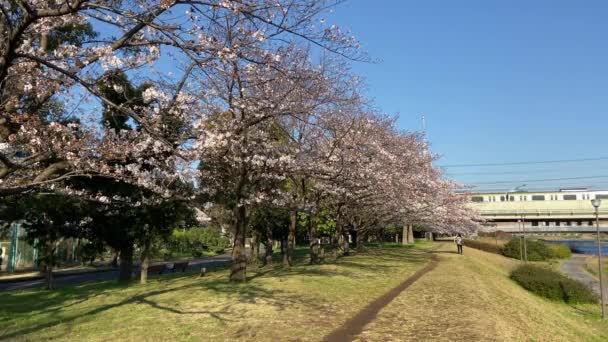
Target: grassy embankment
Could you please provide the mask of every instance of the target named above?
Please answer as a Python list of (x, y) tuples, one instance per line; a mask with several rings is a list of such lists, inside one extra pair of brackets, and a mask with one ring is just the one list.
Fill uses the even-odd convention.
[(0, 318), (0, 340), (85, 340), (89, 341), (110, 340), (195, 340), (218, 341), (237, 339), (275, 341), (296, 340), (319, 340), (356, 313), (366, 304), (384, 293), (427, 264), (431, 257), (422, 251), (430, 244), (419, 244), (414, 248), (369, 248), (367, 252), (343, 258), (337, 262), (316, 266), (307, 266), (302, 254), (298, 264), (290, 270), (263, 268), (248, 274), (252, 277), (245, 285), (227, 282), (228, 272), (224, 270), (213, 272), (201, 279), (194, 273), (152, 279), (147, 285), (120, 286), (112, 282), (91, 283), (61, 288), (52, 292), (39, 290), (1, 293)]
[[(422, 278), (399, 296), (379, 313), (377, 320), (367, 326), (358, 341), (430, 340), (439, 341), (451, 340), (466, 341), (476, 340), (521, 341), (604, 341), (608, 339), (608, 322), (602, 322), (599, 318), (599, 307), (595, 305), (585, 305), (571, 306), (563, 303), (553, 302), (535, 295), (525, 290), (509, 278), (509, 272), (521, 263), (517, 260), (465, 247), (465, 256), (449, 253), (440, 253), (441, 261), (436, 269)], [(441, 251), (451, 252), (454, 246), (446, 245)]]

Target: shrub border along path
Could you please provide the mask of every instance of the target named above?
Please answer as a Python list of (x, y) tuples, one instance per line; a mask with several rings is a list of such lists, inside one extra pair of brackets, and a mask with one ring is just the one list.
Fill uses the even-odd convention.
[(367, 305), (357, 314), (324, 338), (323, 341), (328, 342), (337, 342), (350, 341), (354, 340), (356, 336), (360, 334), (365, 326), (376, 318), (378, 313), (400, 294), (423, 276), (434, 269), (438, 265), (439, 259), (434, 253), (431, 257), (431, 262), (423, 268), (419, 270), (400, 284), (377, 299)]

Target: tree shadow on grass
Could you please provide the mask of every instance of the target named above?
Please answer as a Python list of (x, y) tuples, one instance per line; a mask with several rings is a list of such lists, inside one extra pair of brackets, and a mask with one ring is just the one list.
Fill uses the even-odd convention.
[[(231, 305), (238, 303), (270, 305), (279, 311), (296, 306), (305, 306), (314, 312), (333, 310), (325, 306), (320, 306), (315, 298), (300, 294), (294, 294), (278, 289), (269, 290), (251, 282), (244, 284), (231, 283), (226, 279), (204, 277), (198, 281), (192, 280), (187, 284), (179, 286), (170, 286), (177, 280), (196, 277), (198, 270), (188, 272), (155, 278), (151, 281), (164, 288), (139, 293), (112, 304), (100, 305), (83, 313), (79, 312), (70, 316), (58, 318), (52, 318), (48, 321), (10, 332), (0, 332), (0, 340), (8, 340), (21, 337), (63, 324), (70, 324), (80, 318), (93, 316), (129, 304), (144, 304), (156, 309), (179, 315), (209, 315), (223, 324), (244, 318), (248, 315), (243, 309), (233, 310)], [(75, 286), (69, 286), (53, 291), (6, 292), (2, 294), (3, 302), (0, 313), (10, 318), (2, 321), (9, 322), (11, 316), (18, 318), (26, 313), (41, 314), (53, 314), (58, 311), (86, 302), (100, 295), (113, 294), (130, 285), (108, 282), (93, 282)], [(364, 254), (357, 254), (353, 257), (341, 258), (331, 263), (348, 268), (389, 271), (398, 266), (377, 264), (381, 262), (403, 262), (420, 263), (428, 261), (428, 254), (420, 253), (403, 253), (403, 249), (396, 248), (391, 250), (371, 249)], [(184, 310), (178, 307), (183, 303), (189, 303), (187, 298), (174, 300), (176, 305), (167, 304), (167, 299), (153, 301), (152, 297), (171, 293), (177, 291), (188, 291), (197, 289), (209, 291), (227, 298), (228, 303), (223, 303), (215, 307), (205, 307), (201, 310)], [(248, 280), (270, 276), (285, 277), (305, 275), (324, 276), (355, 276), (352, 271), (326, 269), (304, 266), (307, 262), (307, 249), (300, 248), (295, 262), (300, 264), (290, 269), (272, 268), (258, 272)], [(366, 262), (358, 257), (367, 255), (373, 258), (376, 262)]]
[[(88, 317), (93, 317), (98, 314), (130, 304), (144, 304), (156, 309), (179, 315), (207, 315), (224, 324), (246, 318), (247, 312), (241, 309), (233, 311), (232, 306), (237, 303), (260, 304), (269, 305), (280, 311), (296, 306), (304, 306), (314, 310), (321, 310), (326, 308), (319, 306), (314, 298), (294, 294), (278, 289), (269, 290), (252, 283), (239, 284), (230, 282), (226, 279), (204, 279), (199, 282), (195, 281), (185, 285), (148, 291), (134, 295), (112, 304), (100, 305), (85, 312), (79, 312), (67, 317), (53, 318), (49, 321), (9, 332), (1, 332), (0, 340), (9, 340), (20, 337), (64, 324), (70, 324), (76, 320)], [(212, 296), (220, 294), (226, 298), (226, 303), (221, 303), (214, 307), (210, 307), (205, 302), (203, 310), (185, 310), (179, 307), (182, 303), (189, 303), (186, 294), (197, 290), (208, 290)], [(54, 307), (45, 312), (57, 311), (68, 306), (61, 306), (60, 300), (76, 300), (71, 306), (85, 302), (94, 297), (94, 286), (90, 285), (88, 290), (78, 294), (71, 294), (67, 297), (60, 293), (55, 295), (58, 299), (53, 303)], [(177, 291), (184, 291), (183, 298), (179, 297), (169, 304), (167, 299), (154, 300), (153, 297), (172, 293)], [(16, 306), (1, 309), (4, 314), (10, 317), (11, 313), (23, 313), (32, 308), (27, 306), (18, 310)], [(116, 290), (121, 286), (111, 286), (101, 292)], [(48, 301), (39, 306), (48, 305)], [(62, 292), (62, 289), (52, 293)], [(162, 282), (157, 285), (162, 286)], [(197, 302), (193, 302), (196, 307)]]
[(429, 251), (429, 253), (436, 254), (458, 254), (458, 252), (456, 251)]

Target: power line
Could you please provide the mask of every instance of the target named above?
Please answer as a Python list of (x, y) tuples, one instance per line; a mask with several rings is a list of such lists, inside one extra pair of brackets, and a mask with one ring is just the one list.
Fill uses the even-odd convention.
[[(537, 192), (557, 192), (561, 188), (575, 188), (588, 189), (589, 191), (593, 191), (608, 190), (608, 186), (600, 184), (608, 184), (608, 183), (598, 183), (593, 185), (589, 184), (582, 185), (579, 183), (577, 184), (562, 184), (558, 187), (537, 186), (533, 187), (527, 187), (519, 192), (526, 192), (530, 193)], [(492, 187), (488, 188), (470, 187), (456, 188), (453, 190), (460, 191), (473, 192), (496, 193), (502, 193), (509, 192), (513, 188), (509, 186), (504, 187)]]
[[(551, 173), (569, 171), (582, 171), (581, 168), (562, 168), (527, 170), (492, 172), (467, 172), (459, 173), (445, 172), (445, 176), (475, 176), (496, 175), (511, 175), (520, 174), (543, 173)], [(588, 168), (584, 170), (585, 172)]]
[(444, 165), (440, 165), (437, 167), (446, 168), (474, 167), (504, 166), (515, 165), (524, 165), (541, 164), (564, 163), (592, 161), (608, 160), (608, 157), (600, 157), (598, 158), (571, 159), (569, 160), (558, 160), (536, 161), (520, 162), (498, 163), (494, 163), (472, 164), (462, 164)]
[(608, 176), (589, 176), (585, 177), (572, 177), (564, 178), (542, 179), (519, 180), (504, 181), (486, 182), (474, 182), (469, 184), (483, 184), (487, 185), (500, 184), (523, 183), (538, 182), (559, 181), (568, 180), (574, 180), (591, 179), (604, 178), (608, 178)]

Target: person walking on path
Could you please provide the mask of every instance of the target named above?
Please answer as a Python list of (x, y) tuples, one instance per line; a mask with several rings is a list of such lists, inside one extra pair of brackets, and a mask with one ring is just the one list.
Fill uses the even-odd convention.
[(458, 254), (463, 254), (463, 240), (461, 234), (458, 234), (455, 238), (454, 240), (457, 247)]

